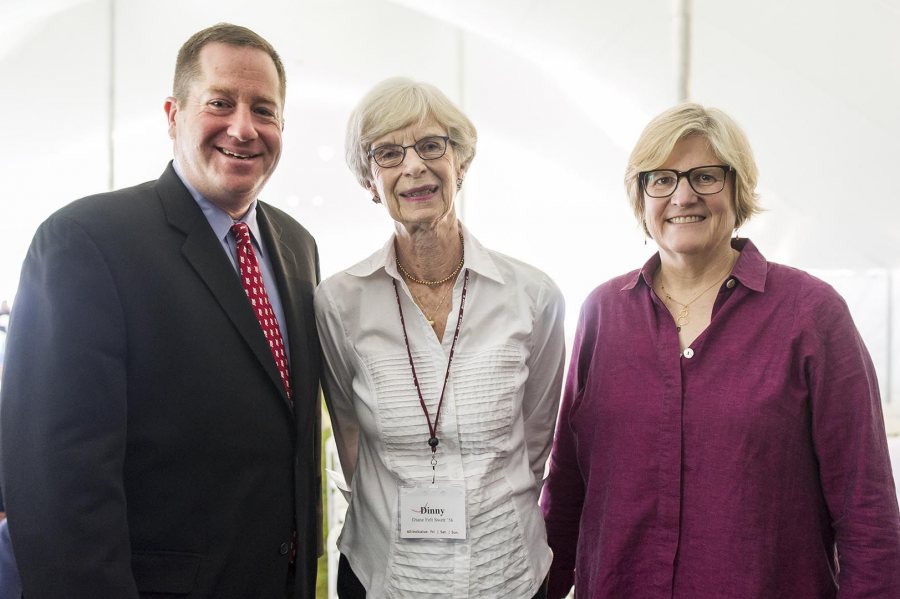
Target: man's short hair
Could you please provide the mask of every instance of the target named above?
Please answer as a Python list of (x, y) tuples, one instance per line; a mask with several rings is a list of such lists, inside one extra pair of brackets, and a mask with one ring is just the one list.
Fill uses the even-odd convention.
[(286, 94), (286, 76), (284, 66), (278, 54), (270, 43), (253, 31), (245, 27), (226, 23), (219, 23), (193, 34), (181, 47), (177, 56), (173, 87), (173, 95), (179, 104), (186, 102), (190, 93), (190, 85), (201, 74), (200, 55), (203, 48), (209, 43), (220, 43), (232, 46), (255, 48), (266, 52), (273, 61), (279, 78), (282, 106), (284, 105)]

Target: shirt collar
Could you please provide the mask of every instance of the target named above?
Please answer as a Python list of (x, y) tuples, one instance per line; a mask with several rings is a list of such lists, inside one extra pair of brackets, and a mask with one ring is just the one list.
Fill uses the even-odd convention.
[[(730, 276), (736, 279), (742, 284), (753, 291), (764, 292), (768, 267), (765, 259), (750, 239), (731, 239), (731, 247), (741, 252), (733, 268)], [(626, 284), (622, 287), (623, 291), (633, 289), (642, 280), (647, 287), (652, 287), (653, 276), (660, 264), (660, 257), (658, 251), (648, 260), (640, 270), (636, 271), (626, 279)]]
[(257, 219), (257, 200), (253, 201), (244, 216), (238, 221), (233, 220), (229, 214), (211, 202), (192, 186), (182, 174), (177, 160), (173, 160), (173, 167), (176, 173), (202, 211), (218, 240), (226, 241), (233, 224), (240, 222), (247, 224), (253, 238), (256, 242), (256, 249), (262, 258), (265, 251), (262, 246), (259, 226)]
[(764, 292), (768, 270), (768, 264), (766, 260), (753, 243), (748, 239), (732, 239), (732, 247), (740, 251), (740, 256), (733, 269), (731, 275), (745, 286), (754, 291)]
[[(470, 233), (464, 225), (460, 222), (465, 248), (465, 268), (475, 273), (503, 284), (504, 280), (488, 250)], [(382, 268), (390, 276), (399, 280), (403, 280), (396, 265), (396, 256), (394, 243), (396, 235), (392, 235), (380, 250), (365, 260), (346, 270), (346, 274), (359, 277), (368, 277)]]

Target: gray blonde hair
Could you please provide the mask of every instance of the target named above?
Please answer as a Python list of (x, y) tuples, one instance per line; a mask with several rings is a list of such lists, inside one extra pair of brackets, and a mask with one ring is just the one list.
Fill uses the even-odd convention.
[(368, 151), (373, 141), (387, 134), (409, 126), (423, 123), (430, 119), (447, 129), (451, 145), (460, 166), (467, 167), (474, 158), (477, 140), (477, 131), (468, 117), (437, 88), (430, 84), (405, 78), (391, 78), (379, 83), (365, 95), (350, 115), (345, 136), (346, 163), (361, 185), (366, 188), (371, 175)]
[(644, 196), (640, 176), (641, 172), (657, 169), (664, 163), (680, 140), (690, 136), (700, 136), (705, 138), (717, 157), (735, 170), (735, 185), (734, 202), (735, 218), (734, 229), (738, 228), (752, 216), (760, 212), (759, 196), (756, 190), (758, 179), (758, 169), (745, 133), (733, 119), (721, 110), (692, 103), (682, 103), (658, 115), (645, 127), (629, 157), (624, 180), (629, 201), (635, 216), (645, 229), (644, 218)]

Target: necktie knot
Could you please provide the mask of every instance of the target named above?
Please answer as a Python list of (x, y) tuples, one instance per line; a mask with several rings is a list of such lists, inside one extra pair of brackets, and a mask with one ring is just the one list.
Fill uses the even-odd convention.
[(239, 247), (250, 242), (249, 228), (247, 224), (242, 222), (232, 224), (231, 230)]

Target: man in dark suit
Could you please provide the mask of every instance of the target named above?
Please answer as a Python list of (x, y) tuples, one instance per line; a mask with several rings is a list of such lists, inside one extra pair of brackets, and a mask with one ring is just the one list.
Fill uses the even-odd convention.
[[(278, 55), (266, 41), (248, 29), (222, 23), (193, 35), (179, 51), (173, 96), (164, 103), (175, 157), (158, 180), (131, 188), (81, 199), (59, 210), (39, 227), (27, 256), (11, 318), (0, 407), (3, 490), (13, 543), (27, 599), (174, 597), (262, 599), (314, 597), (316, 558), (320, 542), (319, 354), (311, 294), (319, 279), (317, 247), (311, 235), (287, 214), (256, 199), (281, 157), (285, 72)], [(232, 224), (245, 223), (254, 255), (235, 255), (238, 245)], [(244, 257), (258, 263), (260, 275), (245, 273)]]

